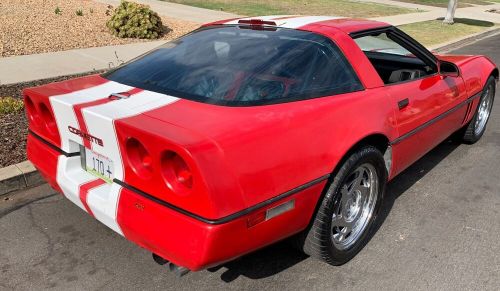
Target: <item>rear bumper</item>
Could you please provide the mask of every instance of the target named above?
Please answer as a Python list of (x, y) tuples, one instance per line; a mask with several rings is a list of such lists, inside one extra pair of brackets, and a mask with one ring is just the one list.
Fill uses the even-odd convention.
[[(47, 144), (34, 135), (28, 134), (28, 157), (46, 180), (66, 197), (109, 227), (138, 245), (176, 264), (194, 271), (210, 267), (228, 261), (292, 235), (307, 227), (326, 180), (322, 179), (307, 187), (303, 187), (292, 193), (265, 205), (229, 219), (212, 222), (206, 222), (166, 206), (131, 188), (122, 186), (123, 183), (102, 184), (94, 189), (89, 190), (82, 201), (82, 185), (96, 178), (81, 169), (79, 156), (68, 156)], [(250, 226), (248, 223), (265, 214), (266, 210), (282, 204), (294, 199), (294, 208), (269, 220)]]
[(37, 169), (41, 175), (47, 182), (53, 188), (59, 192), (62, 192), (56, 181), (58, 159), (62, 154), (61, 152), (57, 151), (55, 147), (52, 147), (47, 144), (40, 138), (35, 136), (31, 133), (29, 133), (27, 139), (27, 155), (28, 159), (32, 162)]
[(121, 193), (118, 220), (125, 236), (139, 245), (179, 265), (184, 266), (191, 270), (198, 270), (214, 266), (241, 256), (252, 251), (292, 235), (307, 227), (319, 194), (324, 186), (320, 183), (301, 192), (275, 203), (280, 204), (293, 199), (295, 200), (295, 208), (281, 215), (252, 227), (248, 227), (247, 222), (259, 211), (238, 218), (222, 224), (212, 225), (199, 221), (161, 205), (127, 189), (123, 189)]

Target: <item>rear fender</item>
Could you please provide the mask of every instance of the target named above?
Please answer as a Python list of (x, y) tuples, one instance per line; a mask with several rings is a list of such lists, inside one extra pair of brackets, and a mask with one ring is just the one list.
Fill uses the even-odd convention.
[[(225, 164), (223, 154), (215, 142), (193, 131), (143, 115), (139, 115), (115, 121), (115, 125), (124, 167), (124, 182), (142, 191), (196, 215), (208, 219), (216, 219), (228, 215), (245, 204), (242, 198), (241, 192), (236, 180)], [(187, 191), (180, 191), (167, 184), (165, 165), (162, 160), (169, 151), (177, 154), (185, 161), (192, 173), (193, 182), (192, 188)], [(151, 169), (146, 173), (135, 171), (127, 151), (127, 141), (132, 138), (138, 140), (148, 152), (151, 160)]]

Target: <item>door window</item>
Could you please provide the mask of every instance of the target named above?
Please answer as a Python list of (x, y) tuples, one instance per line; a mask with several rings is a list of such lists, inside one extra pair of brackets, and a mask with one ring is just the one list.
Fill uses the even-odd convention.
[(418, 58), (409, 46), (397, 38), (386, 32), (382, 33), (378, 32), (371, 35), (362, 36), (354, 39), (357, 44), (366, 55), (385, 84), (392, 84), (410, 81), (435, 74), (436, 70), (426, 64), (422, 59)]

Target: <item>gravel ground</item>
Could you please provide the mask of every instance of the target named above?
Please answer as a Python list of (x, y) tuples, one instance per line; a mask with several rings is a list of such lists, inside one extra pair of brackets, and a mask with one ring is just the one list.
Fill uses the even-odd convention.
[[(28, 128), (26, 117), (24, 112), (14, 114), (0, 115), (0, 168), (26, 160), (26, 146), (27, 126)], [(95, 71), (91, 73), (67, 76), (22, 83), (0, 86), (0, 97), (9, 97), (22, 98), (22, 89), (29, 87), (39, 86), (45, 84), (96, 73)]]
[[(132, 43), (147, 40), (131, 39), (121, 39), (110, 34), (105, 24), (110, 17), (109, 12), (113, 10), (106, 5), (87, 0), (0, 0), (0, 57), (51, 52), (72, 49)], [(161, 38), (167, 40), (176, 38), (198, 27), (198, 24), (185, 21), (162, 17), (162, 21), (165, 26), (166, 34)], [(63, 12), (59, 15), (54, 12), (57, 6)], [(75, 15), (78, 9), (82, 10), (83, 16)]]
[(27, 121), (24, 112), (19, 113), (3, 115), (0, 115), (0, 168), (26, 160), (26, 151)]

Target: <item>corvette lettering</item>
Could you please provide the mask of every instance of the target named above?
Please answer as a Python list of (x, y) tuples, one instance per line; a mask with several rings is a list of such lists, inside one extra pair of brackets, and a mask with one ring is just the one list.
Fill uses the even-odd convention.
[(80, 136), (85, 139), (91, 142), (98, 144), (99, 146), (103, 146), (103, 142), (102, 139), (96, 137), (91, 135), (71, 126), (68, 126), (68, 130), (72, 133), (76, 135)]

